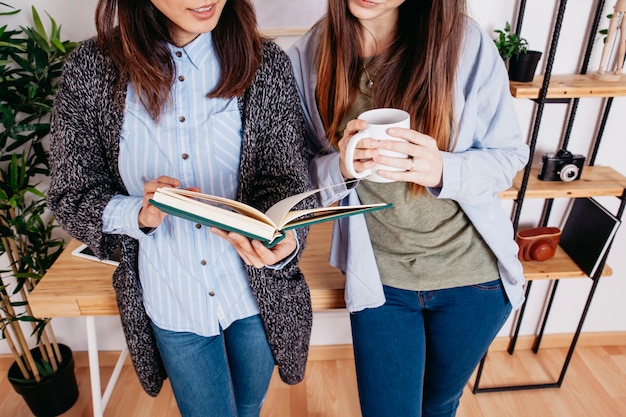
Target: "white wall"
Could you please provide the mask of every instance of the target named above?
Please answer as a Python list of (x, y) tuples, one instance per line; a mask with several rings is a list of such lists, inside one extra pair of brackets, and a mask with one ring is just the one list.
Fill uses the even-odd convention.
[[(584, 327), (585, 332), (626, 331), (626, 304), (622, 301), (626, 291), (626, 233), (624, 226), (618, 233), (607, 263), (615, 270), (613, 276), (601, 280)], [(96, 0), (68, 1), (60, 0), (33, 0), (29, 2), (10, 0), (26, 10), (17, 17), (0, 17), (0, 25), (31, 25), (28, 8), (32, 3), (40, 12), (47, 11), (63, 27), (62, 34), (64, 39), (81, 40), (94, 35), (93, 17)], [(578, 72), (580, 56), (587, 36), (584, 32), (596, 3), (588, 0), (570, 0), (562, 30), (561, 41), (557, 52), (553, 73), (567, 74)], [(561, 280), (546, 333), (569, 333), (575, 329), (591, 283), (589, 279)], [(302, 23), (303, 15), (312, 23), (323, 8), (323, 1), (312, 2), (303, 0), (255, 0), (263, 28), (285, 27), (290, 28)], [(623, 139), (623, 128), (621, 115), (626, 114), (626, 98), (615, 98), (600, 152), (596, 161), (596, 165), (610, 165), (626, 176), (626, 143)], [(527, 38), (532, 48), (542, 50), (547, 55), (553, 17), (556, 13), (557, 0), (529, 0), (527, 6), (522, 35)], [(603, 99), (586, 99), (581, 101), (569, 148), (573, 152), (587, 154), (595, 129), (599, 122), (599, 114)], [(350, 343), (350, 329), (347, 315), (344, 311), (315, 313), (313, 336), (313, 344)], [(469, 0), (470, 14), (489, 33), (515, 18), (514, 2), (504, 2), (500, 0)], [(537, 147), (537, 155), (557, 149), (565, 121), (566, 104), (551, 104), (546, 106)], [(86, 337), (84, 333), (84, 320), (79, 318), (66, 319), (58, 318), (53, 321), (58, 339), (78, 350), (86, 350)], [(527, 313), (520, 334), (533, 334), (546, 297), (547, 283), (536, 281), (528, 303)], [(98, 335), (102, 350), (117, 350), (124, 344), (117, 317), (102, 317), (97, 319)], [(541, 209), (541, 202), (527, 200), (519, 226), (535, 226)], [(534, 105), (531, 101), (519, 99), (516, 103), (521, 125), (530, 132), (533, 117)], [(558, 215), (565, 207), (566, 201), (556, 200), (554, 220), (549, 225), (560, 226)], [(602, 44), (598, 36), (590, 70), (597, 67)], [(293, 41), (293, 36), (276, 40), (286, 49)], [(510, 334), (511, 319), (499, 335)], [(605, 15), (612, 11), (613, 2), (608, 2)], [(607, 204), (615, 205), (617, 199), (606, 199)], [(6, 346), (0, 343), (0, 353), (7, 351)], [(510, 202), (503, 202), (505, 208), (510, 209)], [(302, 13), (303, 7), (307, 7), (307, 13)], [(539, 65), (545, 65), (544, 58)]]

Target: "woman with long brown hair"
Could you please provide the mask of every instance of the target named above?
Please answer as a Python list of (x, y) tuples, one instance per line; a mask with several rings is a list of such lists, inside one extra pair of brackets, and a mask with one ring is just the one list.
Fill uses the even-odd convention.
[[(391, 209), (335, 221), (330, 262), (346, 274), (346, 300), (350, 315), (360, 401), (364, 417), (454, 416), (466, 382), (512, 310), (522, 304), (524, 277), (513, 235), (513, 227), (497, 195), (511, 185), (513, 177), (528, 161), (528, 147), (523, 143), (508, 84), (506, 71), (492, 40), (467, 16), (465, 0), (329, 0), (327, 14), (289, 50), (305, 114), (313, 180), (319, 187), (340, 182), (382, 164), (376, 176), (349, 183), (345, 190), (323, 193), (321, 204), (344, 204), (393, 202)], [(363, 138), (357, 144), (350, 161), (346, 161), (346, 147), (355, 133), (368, 127), (357, 115), (374, 108), (398, 108), (410, 114), (410, 128), (389, 128), (386, 133), (403, 141)], [(385, 151), (394, 151), (404, 156), (387, 156)]]
[[(182, 417), (258, 417), (275, 363), (285, 383), (296, 383), (303, 379), (312, 321), (309, 291), (297, 264), (305, 242), (306, 228), (290, 233), (272, 249), (240, 235), (202, 226), (161, 212), (148, 202), (159, 186), (181, 187), (239, 200), (264, 211), (283, 198), (310, 189), (302, 115), (290, 62), (283, 50), (258, 34), (253, 6), (248, 0), (99, 0), (96, 13), (97, 37), (83, 43), (66, 61), (52, 120), (50, 209), (70, 235), (88, 244), (100, 258), (107, 258), (120, 246), (122, 259), (113, 277), (124, 332), (135, 369), (144, 388), (151, 395), (157, 395), (165, 377), (169, 377)], [(311, 207), (314, 201), (304, 200), (299, 208)]]

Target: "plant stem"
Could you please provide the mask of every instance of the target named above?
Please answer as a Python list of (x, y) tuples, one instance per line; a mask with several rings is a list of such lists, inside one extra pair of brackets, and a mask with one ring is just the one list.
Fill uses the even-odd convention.
[(17, 350), (14, 342), (10, 332), (6, 325), (2, 325), (2, 331), (5, 336), (8, 345), (13, 355), (15, 361), (23, 377), (27, 380), (31, 378), (27, 368), (20, 354)]

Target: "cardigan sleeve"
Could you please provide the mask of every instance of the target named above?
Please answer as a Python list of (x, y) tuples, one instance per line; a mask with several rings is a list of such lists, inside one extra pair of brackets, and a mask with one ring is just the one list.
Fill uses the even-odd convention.
[(86, 243), (101, 257), (108, 257), (117, 244), (118, 236), (102, 233), (102, 216), (105, 206), (114, 195), (125, 192), (116, 169), (117, 163), (110, 155), (117, 155), (118, 138), (110, 139), (121, 126), (121, 112), (113, 102), (113, 83), (110, 68), (98, 52), (95, 42), (87, 41), (77, 48), (65, 62), (59, 89), (55, 97), (51, 123), (51, 142), (50, 157), (51, 183), (47, 198), (48, 205), (63, 228), (72, 236)]

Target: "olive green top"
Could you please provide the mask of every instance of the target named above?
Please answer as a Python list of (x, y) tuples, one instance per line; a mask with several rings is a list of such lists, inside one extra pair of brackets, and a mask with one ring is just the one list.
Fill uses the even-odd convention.
[(375, 202), (393, 202), (393, 208), (366, 214), (366, 220), (382, 283), (394, 287), (411, 290), (432, 290), (478, 284), (494, 280), (499, 277), (496, 259), (490, 250), (456, 202), (448, 199), (437, 199), (428, 194), (417, 196), (412, 195), (405, 182), (379, 183), (364, 180), (359, 183), (357, 190), (359, 197), (364, 204)]
[[(367, 225), (382, 283), (389, 286), (410, 290), (432, 290), (471, 285), (492, 281), (499, 277), (496, 258), (456, 202), (448, 199), (437, 199), (428, 194), (418, 196), (412, 195), (407, 184), (402, 182), (382, 183), (361, 180), (356, 190), (363, 204), (390, 202), (394, 204), (393, 208), (365, 214)], [(375, 83), (374, 72), (364, 70), (361, 77), (360, 88), (361, 92), (342, 124), (342, 131), (348, 121), (354, 119), (362, 112), (373, 108), (371, 96), (370, 79)], [(371, 58), (367, 58), (363, 62), (367, 68)]]

